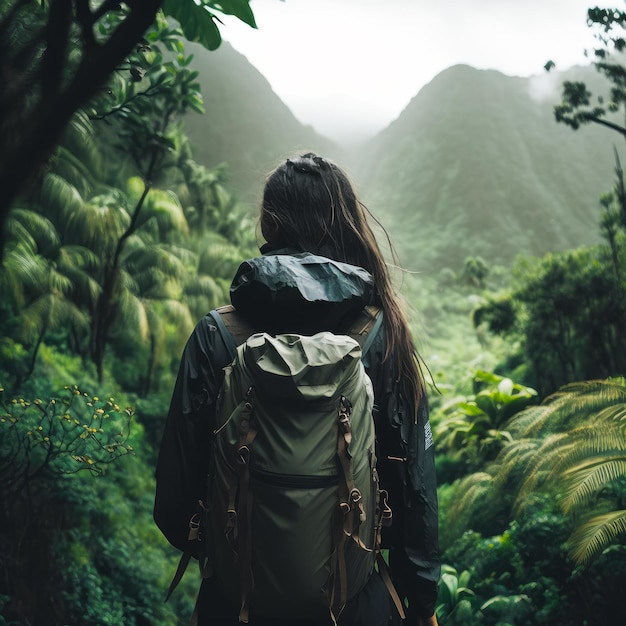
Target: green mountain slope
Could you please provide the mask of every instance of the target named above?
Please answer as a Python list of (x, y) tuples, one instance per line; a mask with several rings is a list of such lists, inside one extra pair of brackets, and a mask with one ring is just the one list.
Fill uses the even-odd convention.
[(196, 43), (186, 43), (186, 51), (195, 55), (191, 66), (198, 71), (206, 111), (205, 115), (191, 114), (186, 117), (185, 124), (195, 149), (195, 159), (209, 168), (225, 161), (229, 166), (229, 186), (244, 200), (256, 202), (266, 174), (282, 160), (293, 153), (310, 150), (329, 155), (338, 160), (342, 158), (342, 151), (329, 140), (316, 133), (312, 127), (301, 124), (275, 93), (266, 79), (239, 53), (226, 41), (217, 50), (210, 53)]
[[(569, 73), (526, 79), (460, 65), (445, 70), (419, 92), (395, 122), (373, 139), (362, 153), (366, 156), (354, 167), (365, 200), (389, 228), (401, 254), (402, 263), (410, 269), (426, 271), (448, 266), (458, 271), (468, 255), (480, 255), (491, 262), (509, 263), (518, 253), (539, 255), (598, 241), (599, 195), (611, 189), (613, 182), (613, 144), (620, 141), (616, 134), (599, 127), (586, 127), (576, 132), (554, 121), (552, 107), (559, 100), (560, 82), (582, 76), (590, 83), (599, 81), (593, 68), (582, 68)], [(556, 84), (552, 97), (540, 100), (532, 96), (550, 80)]]

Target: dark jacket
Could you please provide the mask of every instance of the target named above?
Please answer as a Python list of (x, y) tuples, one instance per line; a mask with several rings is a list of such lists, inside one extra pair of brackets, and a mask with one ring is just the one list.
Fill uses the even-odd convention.
[[(425, 616), (433, 614), (440, 571), (437, 526), (438, 518), (434, 454), (426, 400), (419, 408), (417, 422), (396, 381), (395, 358), (383, 359), (386, 347), (382, 328), (363, 361), (374, 386), (378, 467), (381, 486), (389, 491), (394, 520), (383, 536), (383, 547), (389, 548), (394, 580), (400, 593), (408, 598), (411, 611)], [(237, 311), (244, 316), (253, 328), (274, 334), (288, 332), (311, 334), (324, 330), (345, 333), (364, 306), (379, 304), (372, 276), (363, 269), (310, 254), (276, 251), (243, 263), (232, 283), (231, 300)], [(156, 523), (173, 546), (182, 551), (189, 550), (188, 523), (205, 491), (211, 424), (223, 375), (222, 369), (229, 361), (228, 352), (212, 315), (208, 314), (199, 321), (185, 348), (165, 427), (156, 471), (157, 485), (154, 514)]]

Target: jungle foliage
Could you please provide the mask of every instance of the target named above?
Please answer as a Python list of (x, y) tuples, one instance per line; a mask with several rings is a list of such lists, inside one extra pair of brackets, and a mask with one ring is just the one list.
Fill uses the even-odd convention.
[[(161, 625), (188, 623), (197, 585), (189, 576), (166, 605), (162, 600), (179, 558), (152, 523), (154, 468), (158, 444), (183, 345), (198, 318), (228, 299), (229, 282), (241, 260), (257, 253), (252, 213), (227, 186), (227, 165), (208, 168), (196, 160), (182, 121), (204, 111), (198, 77), (182, 36), (193, 37), (193, 18), (202, 7), (228, 9), (252, 25), (247, 0), (215, 3), (165, 3), (94, 92), (84, 95), (45, 152), (31, 154), (28, 183), (6, 199), (0, 291), (0, 624)], [(458, 269), (404, 277), (403, 292), (420, 315), (412, 318), (420, 350), (432, 372), (431, 407), (440, 486), (441, 542), (444, 567), (437, 610), (441, 626), (527, 624), (598, 625), (625, 618), (622, 590), (626, 580), (626, 389), (624, 355), (626, 196), (619, 157), (606, 145), (614, 164), (614, 187), (599, 199), (598, 245), (518, 261), (514, 268), (493, 265), (477, 241)], [(103, 30), (96, 39), (102, 48), (140, 7), (132, 3), (115, 15), (117, 3), (102, 3), (99, 13), (74, 15), (66, 33), (81, 45), (63, 68), (55, 98), (74, 81), (89, 46), (89, 21)], [(19, 0), (3, 7), (0, 21), (20, 50), (41, 50), (61, 7), (80, 3), (37, 2), (38, 12), (26, 12), (31, 3)], [(589, 23), (602, 25), (605, 51), (619, 44), (624, 14), (592, 10)], [(47, 97), (40, 54), (7, 57), (31, 65), (37, 97)], [(196, 33), (209, 48), (220, 42), (211, 26)], [(570, 116), (577, 109), (566, 86), (563, 101)], [(597, 122), (604, 113), (598, 110), (577, 122)], [(618, 92), (605, 111), (624, 106)], [(167, 13), (181, 22), (182, 30), (165, 19)], [(600, 71), (605, 72), (606, 56), (598, 55)], [(616, 68), (608, 78), (621, 87)]]
[[(19, 188), (5, 217), (0, 278), (0, 483), (0, 589), (3, 623), (130, 624), (175, 624), (191, 615), (194, 590), (188, 589), (166, 606), (162, 600), (176, 558), (152, 522), (153, 474), (156, 450), (182, 347), (197, 320), (210, 309), (227, 301), (229, 281), (239, 262), (255, 252), (255, 233), (250, 211), (225, 187), (226, 166), (209, 170), (196, 162), (181, 122), (187, 112), (204, 112), (197, 76), (184, 49), (183, 32), (156, 12), (123, 59), (114, 65), (93, 94), (85, 91), (42, 167), (44, 153), (30, 152), (28, 185)], [(17, 3), (3, 14), (3, 26), (17, 45), (7, 53), (13, 63), (30, 62), (33, 84), (46, 80), (38, 49), (53, 26), (61, 3)], [(101, 52), (141, 7), (103, 4), (91, 17), (71, 11), (68, 37), (85, 44), (83, 63), (88, 64), (85, 19), (98, 21), (96, 46)], [(58, 69), (54, 94), (29, 84), (38, 99), (23, 115), (33, 115), (53, 97), (60, 99), (81, 71), (80, 47)], [(4, 157), (32, 131), (26, 119), (2, 129), (16, 136), (3, 135)], [(3, 105), (16, 114), (19, 93)], [(246, 1), (219, 4), (242, 11)]]
[[(624, 177), (618, 153), (614, 151), (614, 187), (599, 198), (598, 230), (605, 243), (537, 258), (519, 258), (506, 282), (487, 284), (478, 296), (470, 318), (486, 346), (495, 334), (506, 342), (496, 369), (500, 375), (475, 373), (471, 395), (439, 400), (433, 416), (439, 449), (440, 505), (442, 512), (441, 535), (444, 561), (452, 566), (443, 574), (438, 612), (444, 624), (601, 624), (626, 617), (626, 609), (618, 591), (626, 580), (626, 449), (623, 322), (626, 314)], [(626, 14), (619, 10), (589, 9), (589, 26), (600, 26), (595, 66), (612, 84), (610, 103), (590, 109), (591, 96), (585, 84), (565, 83), (562, 103), (555, 108), (555, 120), (576, 129), (582, 124), (595, 123), (624, 134), (624, 130), (610, 115), (624, 110), (624, 68), (611, 53), (623, 51)]]

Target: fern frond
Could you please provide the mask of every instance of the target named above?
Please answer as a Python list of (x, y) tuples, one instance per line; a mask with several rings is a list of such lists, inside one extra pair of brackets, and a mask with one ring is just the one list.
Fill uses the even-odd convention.
[(485, 506), (485, 500), (493, 493), (493, 478), (490, 473), (482, 472), (477, 472), (466, 477), (461, 480), (458, 485), (458, 491), (461, 495), (455, 504), (449, 512), (450, 520), (458, 519), (463, 514), (469, 515), (475, 506)]
[(557, 406), (547, 406), (543, 404), (541, 405), (528, 407), (511, 418), (507, 424), (507, 429), (512, 433), (515, 438), (530, 437), (534, 437), (539, 436), (550, 419), (557, 409)]
[(493, 475), (494, 479), (494, 486), (498, 488), (502, 487), (507, 484), (512, 476), (517, 473), (523, 475), (541, 443), (538, 439), (522, 439), (505, 446), (498, 456), (495, 463)]

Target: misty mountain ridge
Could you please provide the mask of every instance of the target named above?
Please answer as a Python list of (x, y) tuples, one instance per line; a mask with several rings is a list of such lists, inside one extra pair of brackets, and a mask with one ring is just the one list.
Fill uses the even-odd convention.
[(481, 256), (489, 262), (509, 264), (518, 254), (540, 255), (599, 242), (599, 196), (612, 188), (614, 172), (613, 146), (619, 138), (606, 129), (593, 126), (574, 131), (554, 121), (553, 108), (559, 100), (563, 80), (584, 80), (595, 94), (603, 80), (591, 66), (526, 78), (507, 76), (495, 70), (479, 70), (463, 64), (446, 69), (424, 86), (391, 124), (352, 153), (298, 121), (260, 73), (226, 41), (218, 50), (210, 53), (193, 43), (186, 46), (194, 55), (193, 67), (198, 70), (207, 114), (186, 116), (185, 125), (195, 147), (195, 159), (209, 167), (228, 162), (230, 175), (229, 185), (243, 200), (257, 206), (266, 173), (287, 156), (311, 149), (346, 166), (367, 205), (387, 227), (407, 269), (431, 272), (446, 266), (458, 271), (468, 256)]
[(575, 131), (554, 120), (553, 107), (559, 100), (563, 80), (584, 80), (594, 93), (605, 84), (594, 68), (579, 68), (531, 78), (511, 77), (494, 70), (480, 70), (459, 64), (444, 71), (422, 88), (396, 120), (371, 141), (354, 167), (365, 200), (388, 227), (407, 268), (426, 271), (444, 267), (460, 269), (468, 256), (481, 256), (488, 261), (509, 264), (519, 254), (541, 255), (599, 242), (599, 196), (612, 188), (614, 172), (613, 146), (619, 138), (605, 128), (587, 126)]
[(311, 126), (302, 124), (275, 93), (264, 76), (225, 40), (216, 51), (209, 52), (197, 43), (185, 42), (186, 51), (194, 55), (191, 67), (198, 71), (206, 114), (190, 113), (185, 119), (185, 127), (195, 148), (194, 158), (209, 168), (224, 162), (228, 163), (229, 185), (242, 200), (253, 203), (258, 202), (266, 174), (288, 156), (307, 150), (317, 151), (339, 161), (345, 160), (345, 152), (332, 141), (316, 132)]

